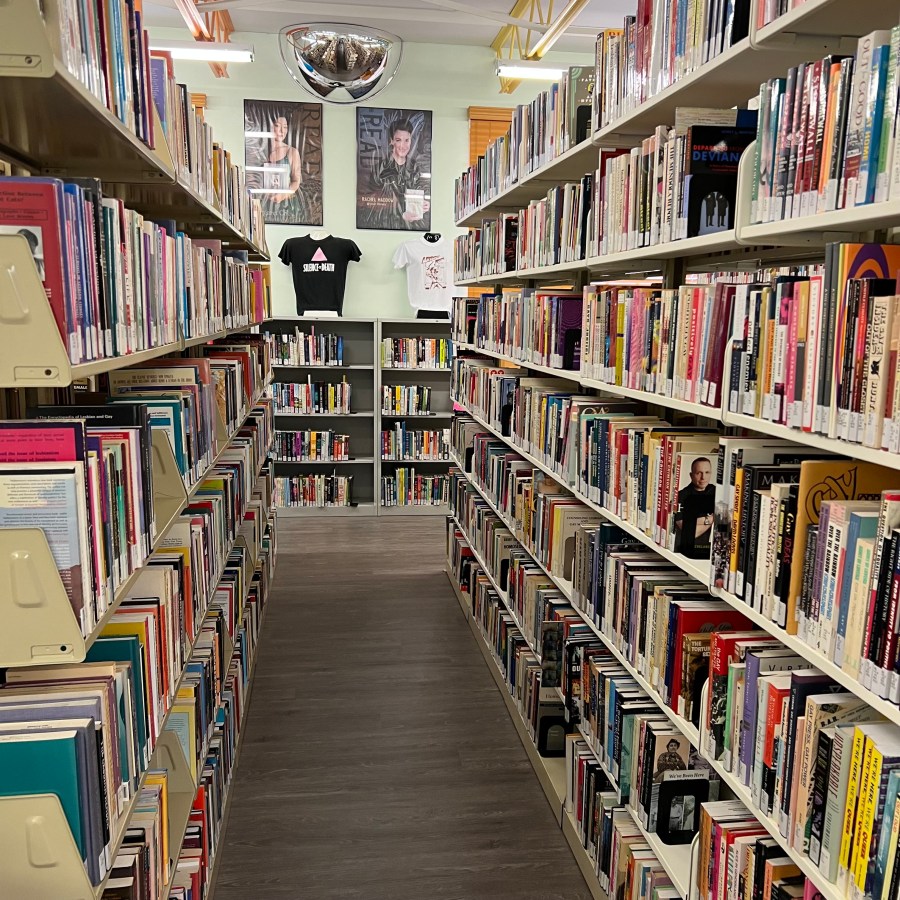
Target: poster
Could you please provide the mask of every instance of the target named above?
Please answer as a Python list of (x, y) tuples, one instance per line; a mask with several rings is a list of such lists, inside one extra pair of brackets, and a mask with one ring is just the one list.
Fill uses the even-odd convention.
[(265, 224), (307, 225), (319, 226), (323, 224), (322, 186), (322, 105), (315, 103), (248, 99), (244, 101), (245, 165), (248, 190), (262, 201)]
[(431, 187), (432, 115), (431, 110), (418, 110), (357, 107), (357, 228), (428, 232), (431, 228)]

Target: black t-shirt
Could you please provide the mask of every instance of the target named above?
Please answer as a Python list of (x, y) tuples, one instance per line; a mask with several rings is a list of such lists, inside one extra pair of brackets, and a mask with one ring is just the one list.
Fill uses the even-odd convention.
[(710, 557), (712, 524), (700, 535), (696, 535), (697, 521), (708, 516), (712, 519), (715, 503), (715, 486), (710, 484), (701, 492), (696, 491), (690, 483), (678, 492), (679, 510), (676, 519), (681, 522), (680, 534), (676, 534), (675, 550), (688, 557), (701, 559)]
[(319, 241), (308, 236), (288, 239), (281, 248), (279, 257), (284, 264), (292, 267), (293, 278), (298, 314), (303, 315), (310, 311), (331, 310), (340, 314), (342, 310), (348, 263), (361, 260), (361, 252), (355, 243), (348, 239), (328, 236)]

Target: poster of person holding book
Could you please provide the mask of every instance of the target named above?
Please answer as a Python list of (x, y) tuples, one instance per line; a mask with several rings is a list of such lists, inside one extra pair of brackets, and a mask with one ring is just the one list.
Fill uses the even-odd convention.
[(430, 195), (431, 173), (432, 113), (428, 110), (418, 110), (357, 107), (357, 228), (428, 232), (431, 227)]
[(257, 100), (244, 100), (245, 146), (245, 163), (247, 186), (250, 193), (261, 200), (265, 224), (310, 225), (320, 227), (323, 223), (322, 184), (322, 105), (315, 103)]

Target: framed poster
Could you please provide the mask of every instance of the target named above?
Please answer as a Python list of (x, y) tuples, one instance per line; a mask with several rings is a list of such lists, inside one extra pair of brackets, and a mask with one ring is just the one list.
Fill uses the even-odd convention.
[(428, 232), (431, 228), (430, 188), (431, 184), (432, 114), (431, 110), (419, 110), (357, 107), (357, 228)]
[(261, 200), (266, 224), (322, 226), (323, 222), (322, 183), (322, 105), (315, 103), (246, 99), (244, 103), (245, 165), (248, 190)]

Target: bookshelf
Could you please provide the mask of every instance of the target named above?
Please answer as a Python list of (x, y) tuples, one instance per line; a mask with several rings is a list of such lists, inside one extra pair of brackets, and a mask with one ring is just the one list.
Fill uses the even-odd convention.
[[(900, 206), (895, 199), (756, 225), (750, 219), (755, 147), (752, 143), (740, 158), (734, 228), (719, 233), (551, 265), (461, 280), (457, 283), (500, 293), (505, 286), (580, 285), (607, 276), (631, 277), (658, 272), (663, 290), (694, 283), (685, 273), (744, 273), (771, 266), (821, 264), (826, 243), (896, 240)], [(676, 107), (741, 105), (758, 94), (760, 81), (785, 75), (787, 68), (829, 53), (854, 54), (859, 36), (897, 25), (897, 9), (871, 1), (855, 5), (843, 0), (806, 0), (770, 24), (756, 27), (757, 3), (751, 3), (749, 36), (621, 118), (593, 132), (594, 147), (635, 146), (661, 122), (672, 122)], [(620, 376), (623, 384), (610, 384), (583, 369), (569, 371), (510, 352), (510, 346), (472, 343), (457, 321), (453, 330), (460, 356), (470, 354), (500, 366), (519, 368), (522, 378), (556, 377), (560, 393), (593, 394), (601, 401), (623, 398), (644, 404), (647, 411), (677, 424), (716, 425), (723, 435), (769, 436), (822, 452), (900, 472), (899, 454), (734, 411), (728, 396), (742, 387), (730, 384), (734, 366), (729, 338), (718, 399), (708, 404), (639, 388)], [(833, 681), (834, 687), (891, 725), (900, 726), (900, 706), (885, 697), (883, 685), (866, 683), (799, 635), (793, 634), (739, 596), (711, 583), (710, 564), (673, 553), (607, 507), (603, 498), (571, 483), (557, 464), (504, 433), (499, 418), (455, 395), (456, 401), (484, 432), (551, 479), (565, 493), (659, 555), (660, 561), (695, 579), (712, 600), (722, 601), (809, 666)], [(847, 900), (852, 892), (830, 880), (790, 833), (786, 837), (777, 805), (771, 816), (757, 806), (744, 782), (703, 744), (710, 724), (702, 720), (699, 729), (676, 712), (618, 644), (619, 634), (606, 634), (599, 615), (596, 621), (573, 584), (554, 574), (517, 531), (516, 525), (455, 453), (454, 462), (469, 487), (513, 536), (515, 551), (524, 550), (608, 652), (720, 779), (720, 797), (737, 799), (816, 892), (826, 900)], [(484, 218), (517, 211), (545, 195), (547, 189), (583, 175), (565, 170), (554, 160), (460, 218), (459, 226), (478, 227)], [(633, 808), (626, 808), (681, 898), (697, 896), (696, 846), (668, 846), (642, 826)], [(474, 552), (474, 558), (503, 604), (508, 598), (488, 567), (490, 555), (476, 550), (480, 536), (468, 534), (458, 518), (453, 525)], [(591, 736), (580, 724), (570, 726), (618, 792), (618, 784)], [(563, 810), (562, 825), (577, 860), (585, 842), (577, 822)], [(510, 611), (532, 652), (536, 653), (534, 624), (521, 621)], [(592, 860), (584, 874), (593, 892), (597, 878)], [(596, 168), (596, 157), (584, 157), (586, 173)], [(502, 670), (497, 669), (498, 684), (509, 693)], [(522, 714), (514, 703), (509, 710), (514, 720)], [(472, 600), (464, 595), (470, 622)], [(544, 760), (531, 760), (539, 774)], [(488, 662), (499, 665), (488, 647)], [(526, 730), (523, 742), (535, 740)], [(472, 623), (480, 644), (485, 641)], [(505, 319), (509, 330), (516, 319)]]
[[(425, 338), (449, 340), (449, 323), (428, 320), (290, 317), (268, 319), (263, 329), (280, 334), (331, 335), (341, 340), (342, 362), (330, 364), (318, 359), (310, 363), (275, 362), (275, 384), (299, 385), (308, 381), (326, 385), (346, 380), (350, 387), (350, 412), (302, 412), (295, 409), (276, 408), (277, 429), (288, 431), (328, 429), (349, 436), (350, 460), (274, 460), (278, 476), (287, 477), (329, 472), (330, 467), (340, 476), (352, 474), (351, 506), (289, 506), (279, 508), (279, 514), (288, 517), (317, 515), (364, 516), (440, 515), (446, 513), (446, 504), (383, 506), (380, 501), (381, 477), (393, 475), (399, 467), (414, 467), (417, 475), (430, 476), (446, 473), (449, 461), (418, 456), (395, 460), (382, 453), (382, 430), (389, 430), (402, 423), (405, 432), (436, 431), (448, 428), (452, 415), (449, 368), (429, 366), (390, 366), (382, 363), (382, 340)], [(385, 386), (426, 387), (431, 397), (431, 412), (385, 412), (380, 399)]]
[[(266, 501), (269, 466), (264, 410), (271, 372), (265, 373), (265, 352), (257, 342), (253, 353), (227, 364), (235, 379), (221, 383), (228, 395), (224, 407), (215, 402), (200, 416), (200, 394), (185, 403), (197, 417), (190, 459), (182, 445), (177, 453), (166, 431), (146, 424), (146, 443), (134, 427), (136, 446), (152, 474), (152, 509), (156, 531), (142, 518), (141, 552), (102, 603), (97, 596), (83, 598), (98, 608), (89, 628), (80, 624), (46, 533), (38, 528), (0, 528), (0, 580), (5, 627), (0, 643), (0, 664), (7, 687), (44, 667), (64, 680), (71, 666), (87, 660), (112, 659), (103, 643), (117, 634), (141, 577), (160, 573), (182, 540), (185, 510), (216, 502), (208, 488), (224, 465), (248, 487), (221, 522), (220, 543), (204, 538), (205, 553), (189, 547), (181, 565), (197, 562), (194, 581), (171, 582), (172, 596), (157, 598), (158, 626), (168, 629), (166, 659), (147, 651), (147, 674), (118, 682), (128, 728), (148, 728), (137, 747), (137, 737), (120, 732), (121, 764), (123, 779), (102, 785), (110, 823), (99, 882), (91, 876), (69, 824), (72, 810), (51, 793), (0, 797), (0, 829), (7, 851), (0, 862), (0, 884), (14, 896), (102, 898), (138, 808), (151, 809), (148, 790), (165, 772), (168, 855), (156, 858), (159, 895), (170, 895), (199, 789), (207, 783), (203, 765), (214, 757), (224, 764), (223, 800), (228, 803), (236, 753), (223, 760), (223, 728), (230, 728), (239, 749), (243, 722), (275, 552), (275, 518)], [(261, 224), (241, 187), (243, 175), (211, 141), (208, 155), (193, 146), (193, 167), (176, 162), (150, 91), (149, 60), (144, 83), (125, 70), (117, 100), (137, 110), (135, 84), (147, 89), (143, 118), (128, 125), (67, 67), (58, 29), (44, 22), (73, 14), (74, 5), (13, 0), (0, 8), (0, 155), (12, 164), (13, 172), (66, 179), (101, 176), (103, 198), (123, 203), (129, 212), (176, 223), (179, 236), (221, 242), (221, 251), (242, 251), (253, 262), (269, 259)], [(221, 319), (211, 309), (191, 308), (186, 321), (179, 306), (164, 328), (157, 321), (147, 332), (167, 335), (166, 341), (140, 340), (141, 350), (73, 365), (27, 242), (16, 234), (0, 234), (0, 380), (5, 410), (71, 401), (71, 394), (48, 392), (101, 376), (90, 388), (99, 391), (107, 377), (168, 356), (212, 357), (202, 346), (251, 332), (263, 314), (261, 302), (247, 314), (226, 301)], [(206, 730), (183, 750), (182, 691), (204, 679), (211, 690)], [(222, 298), (237, 290), (222, 267)], [(97, 527), (101, 506), (82, 512)], [(218, 646), (218, 670), (209, 667), (213, 640)], [(140, 692), (143, 714), (130, 706)], [(183, 584), (192, 585), (191, 596), (181, 596)], [(209, 561), (209, 571), (201, 571), (200, 558)], [(95, 531), (94, 547), (105, 540)], [(79, 289), (89, 295), (90, 280)]]
[[(430, 391), (430, 411), (426, 413), (387, 412), (379, 402), (378, 439), (377, 447), (381, 448), (381, 435), (385, 431), (400, 427), (411, 434), (420, 431), (443, 431), (449, 427), (453, 407), (450, 397), (450, 367), (438, 368), (432, 365), (392, 365), (383, 348), (385, 341), (414, 341), (418, 339), (450, 341), (450, 322), (432, 321), (425, 319), (379, 319), (377, 344), (380, 375), (378, 396), (382, 395), (385, 387), (422, 385)], [(378, 485), (386, 477), (396, 477), (398, 468), (413, 468), (418, 476), (428, 477), (446, 475), (449, 467), (449, 460), (424, 458), (420, 455), (407, 459), (395, 459), (379, 453)], [(380, 515), (445, 515), (447, 511), (446, 503), (434, 504), (386, 506), (382, 503), (379, 509)]]

